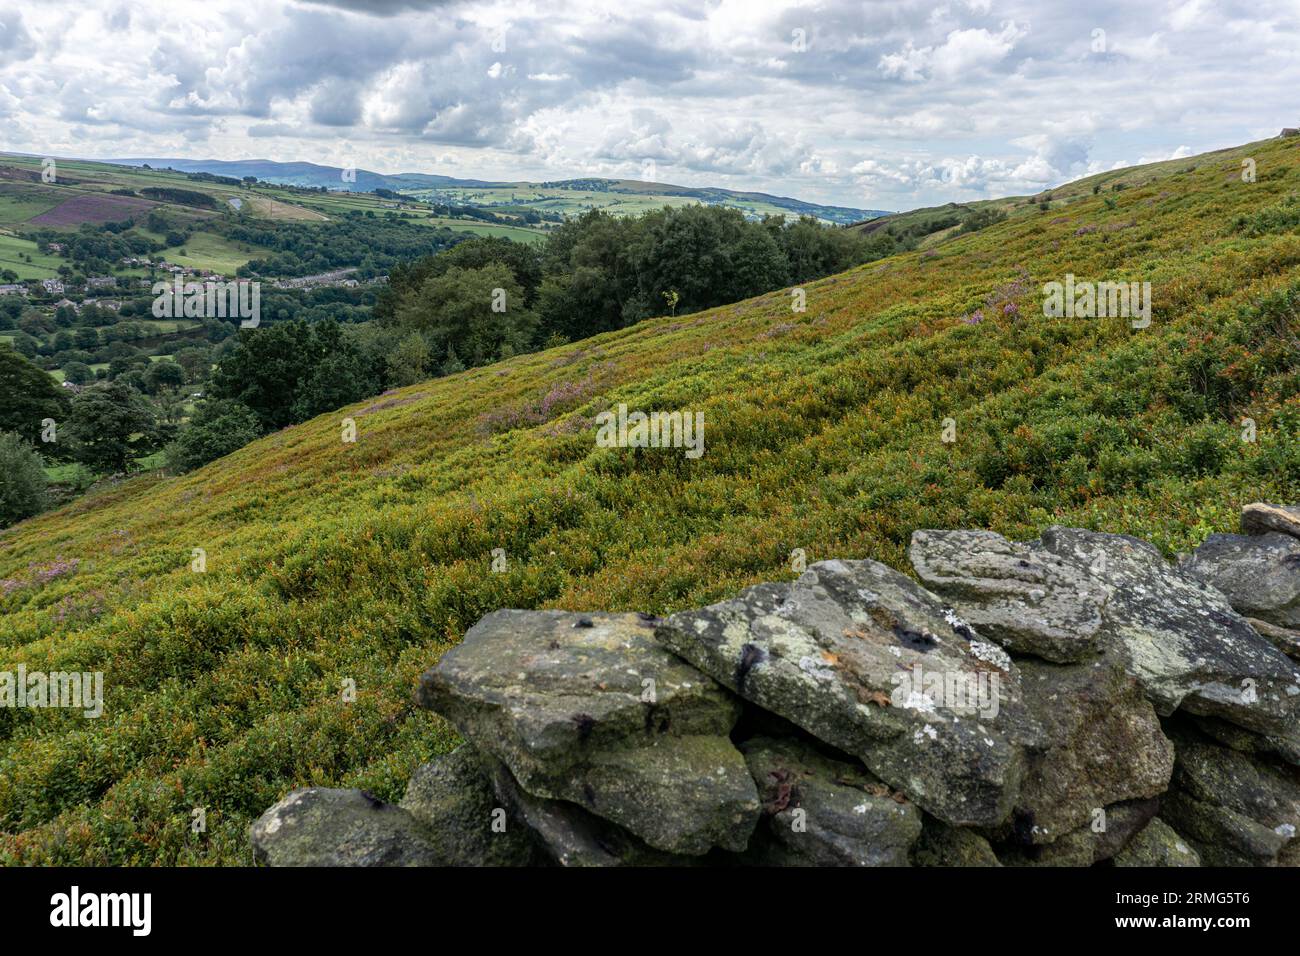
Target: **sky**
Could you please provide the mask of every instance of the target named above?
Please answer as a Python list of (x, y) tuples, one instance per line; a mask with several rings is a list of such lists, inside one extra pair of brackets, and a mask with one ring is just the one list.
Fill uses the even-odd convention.
[(1283, 126), (1300, 126), (1300, 0), (1123, 0), (1014, 2), (1010, 0), (872, 0), (853, 2), (506, 0), (241, 0), (0, 0), (0, 150), (84, 158), (168, 157), (302, 161), (387, 172), (422, 172), (481, 179), (540, 180), (601, 176), (756, 190), (860, 208), (897, 209), (1039, 191), (1105, 169), (1187, 155), (1276, 135)]

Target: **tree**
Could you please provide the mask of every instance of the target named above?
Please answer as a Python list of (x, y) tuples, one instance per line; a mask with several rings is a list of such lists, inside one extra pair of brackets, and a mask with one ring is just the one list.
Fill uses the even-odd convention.
[(327, 321), (310, 324), (297, 320), (242, 332), (236, 345), (219, 363), (213, 375), (211, 397), (240, 401), (256, 414), (265, 433), (359, 400), (375, 392), (380, 380), (372, 362), (365, 357), (351, 336), (345, 337), (337, 322)]
[(146, 391), (150, 394), (155, 395), (165, 390), (178, 388), (185, 383), (185, 370), (175, 361), (164, 359), (149, 365), (143, 376)]
[(182, 368), (186, 375), (186, 380), (192, 382), (200, 381), (206, 377), (212, 363), (211, 350), (205, 347), (193, 346), (180, 349), (174, 356), (175, 360)]
[(0, 430), (16, 432), (34, 444), (40, 441), (46, 419), (61, 423), (67, 416), (70, 406), (68, 394), (47, 373), (16, 352), (0, 345)]
[(304, 322), (292, 321), (252, 330), (241, 330), (236, 348), (221, 360), (214, 372), (211, 391), (212, 397), (236, 400), (251, 409), (258, 418), (263, 432), (275, 430), (293, 423), (293, 402), (300, 380), (306, 375), (313, 349), (311, 329)]
[(46, 491), (47, 483), (42, 459), (35, 449), (16, 432), (0, 432), (0, 529), (42, 511), (47, 503)]
[(748, 228), (728, 250), (730, 266), (726, 273), (726, 281), (718, 283), (725, 302), (738, 301), (758, 295), (786, 284), (789, 278), (788, 261), (774, 237), (764, 229)]
[(523, 290), (508, 266), (501, 263), (492, 263), (480, 268), (451, 267), (442, 275), (429, 278), (416, 294), (403, 301), (397, 313), (398, 323), (404, 328), (425, 333), (434, 352), (452, 349), (466, 365), (472, 367), (495, 361), (503, 355), (528, 351), (538, 324), (536, 315), (523, 304)]
[(500, 237), (475, 237), (458, 243), (434, 255), (395, 265), (390, 272), (389, 281), (380, 292), (374, 310), (375, 318), (385, 322), (394, 321), (399, 303), (404, 297), (418, 292), (429, 278), (443, 275), (451, 268), (479, 268), (495, 263), (506, 264), (522, 288), (524, 304), (532, 308), (543, 277), (542, 256), (535, 247)]
[(68, 361), (63, 364), (64, 380), (77, 385), (84, 385), (95, 380), (94, 371), (85, 363), (78, 361)]
[(301, 422), (360, 400), (373, 392), (365, 364), (356, 350), (336, 349), (325, 353), (297, 390), (292, 410), (295, 421)]
[(84, 464), (97, 474), (126, 472), (134, 459), (148, 452), (154, 440), (155, 420), (149, 404), (136, 390), (122, 382), (114, 381), (101, 386), (88, 388), (73, 398), (69, 423), (65, 431), (74, 459)]
[(411, 332), (402, 338), (388, 358), (390, 384), (398, 387), (414, 384), (429, 377), (433, 353), (423, 336), (417, 332)]
[(259, 437), (261, 433), (259, 418), (246, 406), (230, 400), (216, 400), (202, 403), (171, 445), (167, 449), (168, 464), (179, 471), (188, 471), (233, 452)]

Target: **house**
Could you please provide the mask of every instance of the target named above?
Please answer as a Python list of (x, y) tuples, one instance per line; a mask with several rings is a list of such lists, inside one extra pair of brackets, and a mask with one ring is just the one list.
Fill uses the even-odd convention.
[(62, 294), (65, 290), (64, 283), (56, 279), (46, 279), (40, 282), (45, 292), (49, 294)]
[(89, 277), (86, 281), (86, 285), (88, 289), (110, 289), (116, 287), (116, 279), (112, 277)]
[(0, 284), (0, 295), (17, 294), (24, 294), (26, 290), (25, 286), (18, 284)]

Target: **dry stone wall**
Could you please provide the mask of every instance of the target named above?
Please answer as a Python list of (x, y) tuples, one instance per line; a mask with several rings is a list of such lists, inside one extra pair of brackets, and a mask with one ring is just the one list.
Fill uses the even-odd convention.
[(724, 602), (659, 619), (646, 614), (500, 610), (482, 619), (422, 677), (416, 699), (456, 725), (466, 743), (416, 770), (399, 805), (388, 805), (361, 791), (312, 788), (291, 793), (251, 826), (255, 858), (266, 865), (465, 865), (1090, 866), (1292, 865), (1300, 857), (1300, 507), (1254, 504), (1243, 510), (1241, 535), (1212, 535), (1196, 552), (1170, 564), (1146, 541), (1056, 526), (1032, 542), (1013, 542), (988, 531), (917, 531), (909, 553), (916, 579), (871, 560), (820, 561), (792, 582), (759, 584)]

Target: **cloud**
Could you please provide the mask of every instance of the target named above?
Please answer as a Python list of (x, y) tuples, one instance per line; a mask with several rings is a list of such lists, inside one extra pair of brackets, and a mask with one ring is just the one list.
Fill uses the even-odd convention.
[(884, 76), (911, 82), (917, 82), (932, 76), (945, 80), (962, 79), (973, 71), (986, 69), (1005, 59), (1028, 32), (1028, 28), (1009, 20), (995, 33), (983, 28), (952, 30), (941, 45), (917, 48), (909, 40), (901, 51), (881, 57), (877, 65)]
[(1038, 190), (1140, 157), (1164, 158), (1257, 139), (1300, 121), (1300, 28), (1292, 0), (1260, 0), (1250, 5), (1183, 0), (1151, 5), (1099, 0), (1084, 7), (1069, 0), (710, 0), (633, 5), (606, 0), (267, 0), (104, 0), (41, 0), (40, 17), (12, 5), (0, 14), (0, 115), (4, 116), (5, 148), (41, 154), (159, 155), (261, 156), (339, 165), (345, 143), (355, 165), (390, 171), (423, 171), (492, 179), (557, 179), (584, 176), (637, 176), (650, 160), (660, 182), (753, 189), (848, 205), (894, 209)]
[(36, 48), (32, 38), (26, 27), (22, 14), (17, 10), (0, 10), (0, 67), (28, 59), (34, 55)]
[(388, 17), (411, 11), (426, 10), (455, 5), (456, 0), (298, 0), (308, 6), (324, 6), (373, 16)]

